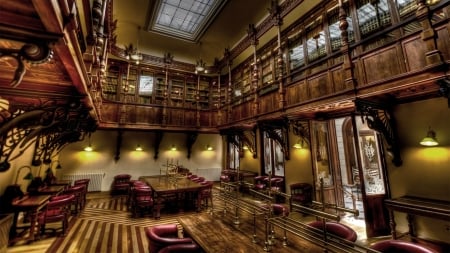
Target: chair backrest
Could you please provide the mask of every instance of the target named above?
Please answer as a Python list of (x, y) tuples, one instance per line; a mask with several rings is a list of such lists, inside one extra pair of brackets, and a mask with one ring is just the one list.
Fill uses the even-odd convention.
[(71, 187), (70, 187), (63, 192), (66, 194), (74, 194), (76, 198), (77, 197), (78, 197), (84, 193), (86, 188), (86, 185), (82, 184), (78, 185), (75, 185)]
[(166, 246), (175, 244), (184, 243), (192, 243), (192, 239), (187, 237), (183, 238), (178, 238), (178, 231), (177, 224), (162, 224), (154, 226), (150, 227), (147, 227), (145, 230), (146, 235), (149, 242), (149, 252), (157, 252)]
[(134, 199), (135, 204), (140, 205), (151, 205), (153, 204), (152, 191), (149, 187), (143, 188), (145, 187), (138, 187), (133, 189), (133, 193)]
[(131, 175), (127, 174), (121, 174), (114, 176), (114, 183), (128, 183), (130, 181), (131, 177)]
[[(342, 239), (349, 240), (347, 241), (355, 242), (357, 238), (357, 234), (353, 229), (346, 225), (341, 223), (333, 222), (325, 222), (325, 224), (326, 232), (331, 234)], [(308, 226), (322, 230), (324, 230), (324, 223), (321, 221), (313, 221), (315, 222), (308, 223)]]
[(415, 243), (406, 241), (398, 240), (384, 240), (375, 243), (369, 248), (385, 253), (411, 253), (409, 252), (416, 253), (434, 253), (438, 252), (434, 250), (422, 245)]
[(54, 198), (47, 203), (45, 210), (45, 219), (46, 219), (57, 217), (61, 217), (62, 219), (62, 215), (65, 215), (69, 210), (69, 205), (71, 204), (75, 197), (73, 194), (68, 194), (70, 195), (65, 195), (60, 198)]

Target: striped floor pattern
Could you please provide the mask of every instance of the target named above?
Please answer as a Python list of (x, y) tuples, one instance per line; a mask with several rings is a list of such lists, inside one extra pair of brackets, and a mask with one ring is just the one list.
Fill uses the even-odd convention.
[(117, 197), (115, 198), (109, 198), (92, 201), (86, 207), (77, 220), (70, 229), (70, 233), (60, 243), (56, 242), (47, 252), (64, 253), (76, 252), (91, 253), (106, 252), (111, 253), (140, 252), (148, 252), (148, 243), (143, 228), (159, 224), (177, 223), (177, 218), (180, 214), (165, 214), (157, 221), (153, 217), (133, 218), (127, 209), (125, 197)]

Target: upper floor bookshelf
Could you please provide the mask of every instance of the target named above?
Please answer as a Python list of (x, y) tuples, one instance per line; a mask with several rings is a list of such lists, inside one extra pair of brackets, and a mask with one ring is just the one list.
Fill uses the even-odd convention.
[(208, 109), (212, 108), (214, 101), (210, 96), (212, 77), (204, 76), (198, 76), (194, 74), (186, 73), (170, 73), (166, 75), (164, 70), (156, 68), (150, 68), (146, 66), (134, 65), (124, 61), (110, 60), (110, 64), (107, 70), (107, 74), (102, 86), (102, 93), (104, 98), (111, 101), (149, 105), (153, 104), (160, 105), (166, 104), (171, 107)]

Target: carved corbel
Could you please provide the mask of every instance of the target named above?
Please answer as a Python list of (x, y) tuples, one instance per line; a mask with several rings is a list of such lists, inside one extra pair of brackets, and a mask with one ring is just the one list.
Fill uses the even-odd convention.
[(439, 85), (439, 94), (444, 97), (447, 98), (448, 102), (448, 108), (450, 108), (450, 79), (444, 78), (437, 81), (437, 85)]
[(157, 160), (159, 155), (159, 148), (163, 138), (165, 132), (157, 130), (156, 132), (155, 130), (154, 147), (155, 147), (154, 154), (154, 159)]
[(366, 121), (369, 128), (376, 131), (382, 135), (388, 146), (387, 151), (393, 156), (392, 161), (395, 166), (402, 166), (402, 160), (400, 154), (400, 150), (398, 142), (398, 136), (397, 136), (395, 120), (391, 112), (390, 106), (386, 106), (387, 102), (382, 104), (360, 99), (356, 99), (355, 102), (356, 110), (361, 113), (362, 121)]
[(186, 141), (187, 153), (187, 157), (189, 160), (191, 156), (192, 148), (193, 144), (196, 142), (198, 135), (198, 133), (196, 132), (192, 132), (190, 133), (186, 133), (187, 136)]
[(281, 147), (284, 154), (284, 156), (286, 160), (290, 160), (289, 144), (288, 133), (288, 125), (287, 121), (283, 120), (279, 120), (281, 121), (274, 121), (258, 123), (260, 128), (269, 138), (274, 140), (279, 143)]
[(297, 120), (295, 121), (291, 121), (292, 128), (294, 135), (298, 136), (302, 141), (306, 142), (307, 145), (310, 146), (311, 140), (309, 126), (309, 122), (307, 121), (301, 121)]
[(253, 158), (257, 158), (257, 154), (256, 135), (256, 127), (255, 127), (250, 130), (245, 130), (240, 133), (240, 140), (241, 146), (246, 146), (251, 153)]

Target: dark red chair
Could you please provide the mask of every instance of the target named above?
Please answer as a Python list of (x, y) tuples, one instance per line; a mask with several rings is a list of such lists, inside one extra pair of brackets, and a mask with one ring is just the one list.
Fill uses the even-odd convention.
[(82, 198), (81, 205), (82, 210), (85, 206), (86, 202), (86, 197), (88, 192), (89, 182), (90, 184), (90, 179), (86, 178), (87, 179), (79, 179), (74, 181), (74, 186), (80, 185), (84, 185), (85, 186)]
[(292, 203), (297, 203), (302, 205), (309, 206), (312, 204), (312, 194), (313, 188), (311, 184), (307, 183), (295, 183), (290, 185), (290, 189), (291, 199)]
[(128, 194), (129, 188), (130, 187), (129, 182), (131, 179), (131, 175), (127, 174), (121, 174), (114, 176), (114, 178), (111, 187), (111, 195), (122, 194)]
[(178, 237), (178, 229), (177, 224), (163, 224), (145, 228), (145, 232), (148, 240), (149, 248), (149, 252), (153, 253), (154, 252), (159, 252), (164, 248), (168, 246), (180, 244), (194, 244), (194, 242), (191, 238), (187, 237), (181, 238)]
[(132, 205), (133, 217), (137, 217), (138, 213), (140, 213), (142, 217), (146, 211), (149, 212), (153, 212), (154, 201), (152, 195), (152, 191), (148, 186), (146, 187), (138, 187), (133, 189), (133, 198)]
[(333, 222), (327, 222), (320, 221), (316, 221), (312, 222), (307, 224), (307, 225), (313, 228), (323, 231), (324, 229), (324, 224), (326, 232), (340, 239), (343, 239), (351, 242), (355, 242), (357, 239), (357, 234), (353, 229), (348, 226), (341, 223)]
[(266, 180), (268, 177), (259, 175), (261, 176), (258, 176), (254, 177), (254, 190), (259, 191), (261, 191), (266, 190), (267, 186), (266, 184)]
[[(38, 233), (37, 237), (39, 238), (41, 234), (44, 234), (46, 225), (49, 223), (62, 222), (62, 235), (66, 235), (66, 231), (68, 227), (68, 223), (70, 214), (70, 207), (75, 197), (72, 193), (69, 195), (64, 195), (58, 196), (51, 198), (49, 202), (47, 203), (45, 208), (38, 214), (37, 222), (38, 228)], [(55, 231), (56, 234), (56, 228)]]
[(170, 245), (165, 247), (159, 251), (157, 252), (160, 253), (173, 253), (192, 252), (202, 252), (199, 246), (195, 243), (183, 243), (185, 244), (180, 244)]
[(211, 207), (213, 207), (212, 191), (213, 183), (212, 181), (204, 181), (200, 183), (204, 186), (200, 189), (200, 190), (198, 194), (198, 210), (202, 209), (200, 208), (202, 207), (207, 208), (209, 205), (209, 200), (211, 204)]
[(371, 249), (379, 251), (385, 253), (436, 253), (438, 252), (434, 250), (422, 245), (415, 243), (406, 241), (398, 240), (385, 240), (377, 242), (370, 246)]
[(72, 207), (73, 205), (72, 211), (75, 215), (76, 214), (83, 209), (83, 202), (85, 191), (85, 185), (83, 184), (79, 184), (81, 185), (75, 185), (63, 191), (63, 194), (72, 194), (76, 197), (72, 200)]

